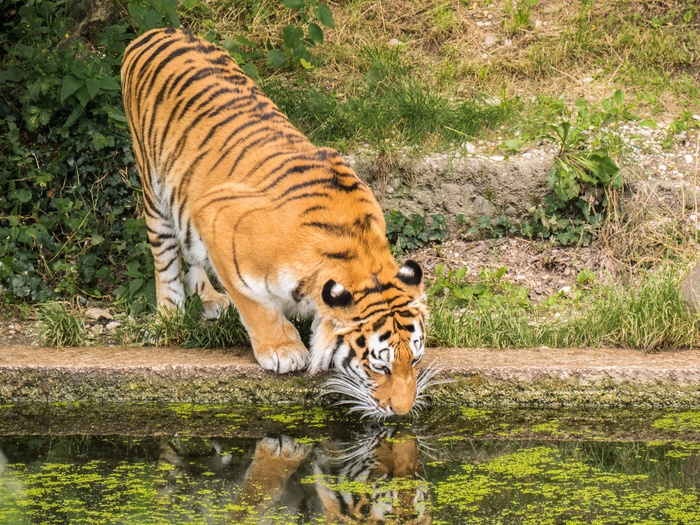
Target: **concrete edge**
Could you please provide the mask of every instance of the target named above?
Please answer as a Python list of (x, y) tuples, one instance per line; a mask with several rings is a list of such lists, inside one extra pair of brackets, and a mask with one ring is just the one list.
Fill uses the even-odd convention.
[[(115, 348), (57, 349), (26, 349), (13, 355), (12, 347), (0, 348), (0, 404), (32, 402), (141, 403), (159, 402), (205, 404), (217, 403), (294, 404), (327, 404), (333, 400), (320, 397), (320, 388), (326, 376), (310, 376), (300, 373), (281, 376), (263, 371), (247, 353), (223, 350)], [(574, 350), (527, 350), (429, 349), (427, 361), (436, 360), (442, 371), (437, 379), (442, 382), (428, 389), (434, 404), (499, 407), (597, 407), (700, 408), (700, 350), (651, 355), (631, 350), (592, 349)]]

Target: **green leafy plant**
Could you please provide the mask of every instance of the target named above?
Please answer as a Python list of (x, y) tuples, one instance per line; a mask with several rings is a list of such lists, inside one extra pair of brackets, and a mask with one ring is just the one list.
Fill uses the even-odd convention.
[[(606, 192), (621, 190), (623, 182), (618, 166), (605, 147), (609, 137), (602, 132), (603, 126), (634, 118), (625, 104), (622, 92), (617, 90), (612, 97), (601, 102), (600, 106), (592, 109), (583, 101), (577, 102), (577, 114), (575, 119), (565, 120), (551, 127), (544, 136), (559, 146), (547, 182), (554, 193), (545, 197), (544, 203), (531, 209), (531, 220), (521, 226), (521, 232), (529, 237), (542, 238), (554, 238), (562, 245), (575, 244), (588, 245), (598, 230), (604, 216), (608, 212)], [(590, 129), (598, 130), (597, 136), (592, 136)], [(590, 143), (598, 143), (599, 147), (592, 147)]]
[[(86, 6), (81, 3), (35, 0), (16, 4), (16, 14), (2, 22), (0, 45), (5, 54), (0, 65), (0, 80), (3, 84), (0, 100), (0, 126), (8, 131), (0, 136), (0, 185), (6, 190), (0, 196), (0, 294), (9, 301), (41, 301), (76, 295), (100, 297), (112, 290), (135, 265), (147, 271), (152, 263), (145, 247), (145, 228), (133, 226), (133, 217), (137, 214), (139, 186), (119, 90), (119, 67), (124, 49), (135, 34), (160, 25), (178, 25), (175, 0), (133, 0), (115, 8), (108, 21), (91, 25), (87, 29), (74, 20)], [(132, 284), (129, 297), (138, 296)]]
[(394, 250), (398, 253), (402, 253), (403, 250), (408, 250), (420, 248), (432, 242), (441, 242), (447, 237), (447, 226), (445, 217), (441, 214), (435, 214), (430, 216), (430, 221), (426, 221), (425, 217), (414, 213), (407, 217), (396, 210), (392, 210), (385, 215), (387, 227), (387, 237)]
[(474, 307), (481, 308), (487, 308), (497, 305), (509, 304), (515, 306), (527, 308), (531, 307), (526, 288), (512, 283), (504, 278), (508, 270), (507, 266), (502, 266), (495, 270), (484, 268), (480, 269), (478, 281), (470, 282), (467, 278), (468, 267), (464, 266), (457, 269), (446, 269), (445, 264), (438, 264), (435, 268), (435, 277), (427, 289), (428, 298), (443, 298), (442, 305), (448, 304), (454, 308)]
[[(247, 74), (254, 78), (260, 78), (256, 62), (260, 64), (263, 58), (265, 67), (274, 70), (285, 68), (301, 67), (305, 69), (311, 69), (319, 65), (319, 58), (311, 50), (316, 46), (324, 43), (324, 32), (323, 27), (334, 28), (334, 20), (332, 12), (328, 5), (318, 0), (280, 0), (281, 5), (295, 12), (295, 22), (286, 25), (282, 30), (281, 39), (275, 43), (268, 40), (262, 44), (256, 43), (244, 35), (239, 35), (233, 38), (227, 37), (221, 42), (223, 47), (228, 50)], [(208, 38), (213, 41), (218, 36), (215, 31), (210, 31)]]

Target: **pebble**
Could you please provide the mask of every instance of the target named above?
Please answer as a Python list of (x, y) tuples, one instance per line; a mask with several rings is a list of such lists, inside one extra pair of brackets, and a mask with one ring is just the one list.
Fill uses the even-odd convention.
[(113, 332), (121, 325), (120, 323), (116, 321), (112, 321), (105, 326), (105, 329), (109, 332)]
[(686, 163), (688, 164), (692, 164), (694, 159), (693, 160), (693, 156), (689, 154), (686, 154), (684, 157)]
[(101, 319), (113, 320), (114, 319), (111, 313), (104, 309), (92, 307), (85, 311), (85, 316), (91, 319), (98, 321)]
[(390, 41), (389, 39), (388, 45), (391, 47), (395, 47), (401, 45), (401, 43), (398, 39), (394, 38), (393, 37)]
[(559, 289), (558, 293), (559, 293), (568, 298), (572, 298), (574, 294), (573, 293), (571, 286), (566, 285)]

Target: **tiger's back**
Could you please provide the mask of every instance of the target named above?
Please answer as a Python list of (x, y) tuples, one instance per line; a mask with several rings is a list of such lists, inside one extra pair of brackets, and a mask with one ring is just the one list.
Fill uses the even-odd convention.
[[(160, 29), (143, 34), (126, 49), (122, 69), (124, 103), (144, 192), (145, 214), (156, 267), (157, 302), (160, 308), (179, 307), (187, 293), (199, 293), (212, 317), (232, 299), (250, 336), (256, 358), (264, 368), (284, 372), (302, 369), (310, 363), (314, 370), (352, 363), (368, 391), (378, 383), (371, 374), (387, 374), (393, 365), (403, 366), (410, 377), (398, 378), (396, 389), (409, 391), (407, 400), (393, 404), (403, 413), (411, 407), (416, 395), (414, 361), (422, 355), (424, 310), (420, 301), (421, 270), (414, 262), (399, 269), (390, 254), (382, 211), (373, 194), (335, 150), (313, 146), (222, 50), (184, 30)], [(311, 356), (284, 314), (316, 314)], [(213, 270), (229, 295), (218, 293), (209, 282), (206, 271)], [(375, 327), (364, 334), (364, 349), (349, 334), (364, 330), (369, 324)], [(183, 280), (180, 254), (186, 259), (190, 270)], [(407, 320), (396, 327), (394, 313)], [(388, 347), (394, 340), (402, 343), (402, 349)], [(375, 341), (389, 330), (392, 336)], [(371, 356), (378, 364), (368, 368)], [(367, 344), (375, 331), (374, 346)]]

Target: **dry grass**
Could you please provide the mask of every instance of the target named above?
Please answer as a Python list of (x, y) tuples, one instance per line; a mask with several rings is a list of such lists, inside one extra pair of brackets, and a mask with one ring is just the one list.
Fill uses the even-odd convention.
[[(550, 1), (531, 2), (446, 0), (417, 2), (413, 0), (350, 0), (330, 3), (335, 19), (335, 29), (325, 31), (327, 41), (316, 50), (323, 58), (323, 65), (306, 76), (306, 80), (336, 93), (341, 97), (353, 96), (371, 65), (369, 50), (390, 47), (398, 42), (405, 62), (416, 80), (450, 99), (472, 98), (481, 94), (529, 98), (535, 95), (563, 98), (570, 103), (581, 97), (595, 104), (621, 87), (630, 96), (653, 91), (658, 99), (652, 110), (673, 113), (681, 106), (698, 106), (697, 93), (700, 18), (697, 5), (692, 0), (615, 0), (610, 2)], [(282, 27), (293, 21), (293, 14), (274, 0), (260, 0), (245, 6), (225, 0), (204, 0), (201, 9), (187, 23), (200, 33), (213, 28), (222, 36), (244, 35), (256, 42), (279, 42)]]

